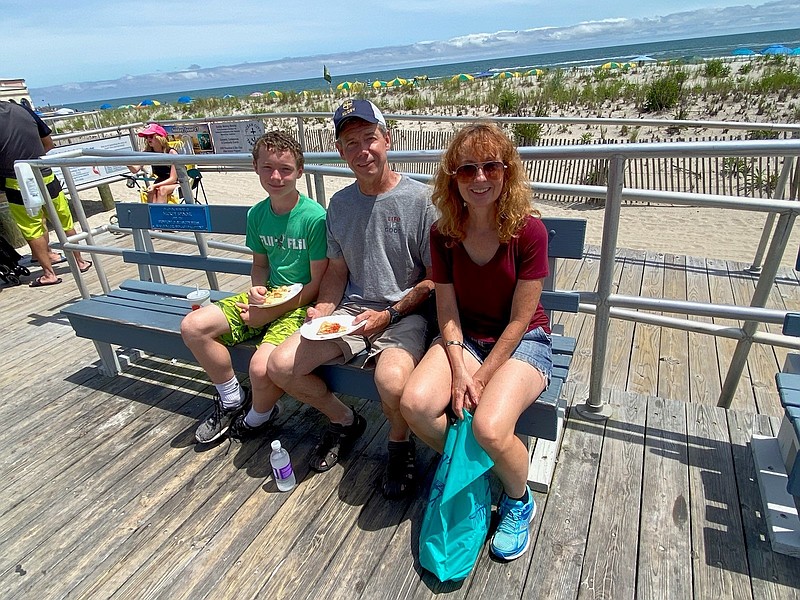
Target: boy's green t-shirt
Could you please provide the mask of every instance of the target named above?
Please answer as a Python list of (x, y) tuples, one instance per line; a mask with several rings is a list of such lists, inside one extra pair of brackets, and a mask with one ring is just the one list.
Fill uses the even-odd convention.
[(327, 249), (326, 228), (325, 224), (326, 212), (322, 206), (301, 193), (294, 208), (286, 214), (278, 215), (273, 212), (269, 196), (249, 209), (247, 217), (246, 244), (254, 253), (267, 255), (270, 267), (269, 281), (264, 283), (272, 287), (297, 283), (307, 284), (311, 281), (310, 261), (325, 259)]

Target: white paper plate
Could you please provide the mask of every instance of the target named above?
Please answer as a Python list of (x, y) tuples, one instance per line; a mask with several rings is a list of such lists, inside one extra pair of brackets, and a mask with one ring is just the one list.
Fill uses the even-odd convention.
[[(348, 315), (332, 315), (318, 318), (304, 324), (300, 329), (301, 336), (310, 340), (328, 340), (338, 338), (356, 331), (364, 326), (363, 322), (353, 325), (352, 324), (355, 317)], [(324, 323), (334, 323), (340, 326), (340, 330), (334, 333), (320, 334), (319, 331)]]
[(268, 297), (267, 301), (263, 304), (250, 304), (249, 307), (260, 308), (268, 308), (280, 305), (285, 303), (299, 295), (303, 288), (303, 284), (297, 284), (289, 285), (287, 291), (279, 297), (271, 298)]

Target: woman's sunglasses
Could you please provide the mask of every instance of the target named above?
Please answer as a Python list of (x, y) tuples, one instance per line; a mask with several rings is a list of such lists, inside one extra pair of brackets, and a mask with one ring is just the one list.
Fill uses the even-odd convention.
[(477, 177), (479, 171), (482, 171), (485, 177), (492, 180), (497, 180), (502, 178), (507, 167), (502, 161), (490, 161), (482, 163), (468, 163), (458, 166), (452, 174), (461, 182), (467, 182), (471, 181)]

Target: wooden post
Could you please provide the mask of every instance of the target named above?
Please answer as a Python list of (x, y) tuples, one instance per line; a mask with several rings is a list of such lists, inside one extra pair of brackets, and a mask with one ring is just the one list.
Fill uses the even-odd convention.
[(115, 208), (115, 204), (112, 192), (108, 184), (98, 185), (98, 190), (104, 210), (112, 210)]
[(13, 219), (10, 213), (8, 204), (4, 193), (0, 192), (0, 233), (13, 247), (18, 248), (25, 245), (25, 241), (16, 223)]

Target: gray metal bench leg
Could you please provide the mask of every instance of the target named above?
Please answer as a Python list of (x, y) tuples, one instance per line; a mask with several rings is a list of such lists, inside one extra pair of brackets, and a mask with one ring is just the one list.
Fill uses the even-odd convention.
[(114, 350), (110, 344), (103, 342), (93, 341), (95, 347), (101, 360), (101, 365), (100, 370), (103, 375), (111, 377), (115, 376), (121, 373), (122, 371), (118, 358)]

